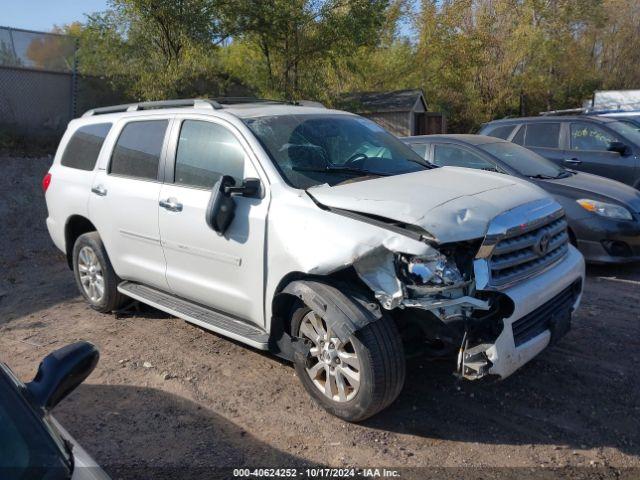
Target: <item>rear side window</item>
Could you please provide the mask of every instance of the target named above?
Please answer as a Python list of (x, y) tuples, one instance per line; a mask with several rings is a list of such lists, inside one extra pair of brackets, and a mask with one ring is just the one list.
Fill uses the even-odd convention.
[(514, 125), (488, 125), (481, 133), (485, 135), (506, 140), (514, 129)]
[(496, 171), (496, 166), (487, 161), (478, 155), (465, 149), (449, 144), (435, 144), (433, 163), (439, 166), (452, 166), (470, 168), (491, 171)]
[(427, 159), (427, 153), (428, 149), (431, 145), (427, 143), (412, 143), (414, 144), (410, 144), (411, 148), (423, 158)]
[(153, 120), (151, 121), (137, 121), (129, 123), (124, 127), (117, 141), (112, 155), (109, 173), (131, 177), (152, 180), (156, 180), (158, 176), (158, 167), (164, 139), (168, 124), (168, 120)]
[(205, 188), (211, 188), (222, 175), (230, 175), (239, 183), (243, 178), (245, 157), (243, 149), (235, 137), (229, 130), (222, 126), (211, 122), (185, 120), (180, 132), (176, 156), (175, 175), (175, 184)]
[(528, 147), (555, 148), (559, 148), (560, 123), (532, 123), (526, 125), (525, 141), (524, 145)]
[(67, 167), (83, 170), (90, 171), (94, 169), (98, 156), (107, 135), (112, 125), (111, 123), (87, 125), (79, 128), (75, 131), (70, 139), (62, 156), (61, 165)]

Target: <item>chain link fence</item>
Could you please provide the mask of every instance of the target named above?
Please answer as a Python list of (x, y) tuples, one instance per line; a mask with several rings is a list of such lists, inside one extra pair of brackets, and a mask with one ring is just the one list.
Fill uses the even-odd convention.
[(10, 136), (33, 137), (57, 139), (64, 130), (68, 122), (87, 109), (107, 104), (118, 103), (121, 97), (109, 87), (106, 81), (98, 77), (80, 76), (77, 70), (77, 40), (73, 37), (66, 35), (30, 31), (5, 27), (0, 27), (0, 138)]

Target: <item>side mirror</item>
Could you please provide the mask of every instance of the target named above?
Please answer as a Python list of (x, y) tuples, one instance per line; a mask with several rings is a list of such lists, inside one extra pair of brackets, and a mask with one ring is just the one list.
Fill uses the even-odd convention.
[(609, 151), (618, 153), (623, 156), (627, 155), (629, 152), (629, 148), (625, 143), (618, 141), (614, 141), (609, 143), (609, 145), (607, 149)]
[(241, 186), (237, 187), (233, 186), (227, 186), (224, 191), (229, 195), (239, 195), (245, 197), (258, 197), (261, 192), (261, 181), (257, 178), (245, 178)]
[(234, 219), (236, 204), (227, 191), (228, 188), (233, 188), (235, 184), (235, 180), (230, 176), (224, 175), (215, 183), (212, 189), (212, 193), (206, 211), (206, 221), (209, 227), (222, 236)]
[(225, 175), (220, 178), (212, 188), (212, 192), (206, 213), (206, 221), (209, 226), (220, 235), (223, 235), (233, 221), (236, 205), (232, 197), (234, 195), (246, 197), (256, 197), (260, 196), (262, 189), (260, 180), (256, 178), (246, 178), (240, 186), (235, 186), (235, 181), (232, 176)]
[(99, 357), (99, 352), (93, 344), (84, 341), (71, 344), (53, 352), (45, 357), (40, 364), (35, 378), (25, 385), (36, 403), (48, 411), (54, 407), (89, 376), (97, 364)]

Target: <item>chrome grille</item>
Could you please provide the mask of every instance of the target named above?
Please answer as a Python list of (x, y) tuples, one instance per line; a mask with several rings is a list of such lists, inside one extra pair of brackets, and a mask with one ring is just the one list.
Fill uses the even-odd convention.
[(569, 238), (567, 231), (567, 224), (563, 211), (560, 210), (555, 214), (524, 225), (512, 228), (495, 244), (488, 262), (490, 277), (490, 283), (494, 286), (500, 286), (518, 281), (541, 271), (563, 258), (568, 251)]

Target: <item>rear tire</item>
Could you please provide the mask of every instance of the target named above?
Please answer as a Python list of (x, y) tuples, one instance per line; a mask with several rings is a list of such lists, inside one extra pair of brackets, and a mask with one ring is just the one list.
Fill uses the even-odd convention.
[(121, 308), (129, 299), (118, 291), (117, 286), (120, 280), (115, 273), (98, 233), (94, 231), (79, 236), (74, 245), (73, 252), (73, 270), (77, 286), (85, 299), (93, 309), (103, 313), (108, 313)]
[[(326, 323), (304, 304), (300, 303), (294, 308), (291, 324), (293, 335), (312, 340), (313, 345), (310, 366), (298, 359), (294, 361), (296, 372), (306, 390), (317, 403), (330, 413), (338, 417), (351, 422), (363, 421), (389, 406), (398, 396), (404, 384), (406, 366), (402, 342), (394, 321), (386, 315), (360, 329), (345, 342), (341, 342), (331, 332)], [(324, 328), (328, 335), (321, 342), (316, 335), (316, 342), (311, 338)], [(330, 349), (326, 342), (332, 342), (334, 349)], [(327, 383), (327, 375), (335, 377)], [(318, 328), (308, 328), (314, 324)], [(338, 387), (342, 381), (343, 388)]]

